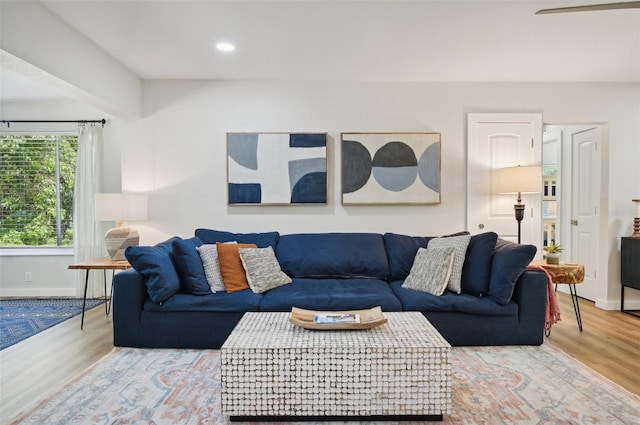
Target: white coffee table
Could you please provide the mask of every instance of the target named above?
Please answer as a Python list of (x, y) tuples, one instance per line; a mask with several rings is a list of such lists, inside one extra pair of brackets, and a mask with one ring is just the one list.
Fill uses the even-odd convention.
[(415, 312), (384, 313), (389, 323), (369, 330), (331, 331), (317, 331), (302, 329), (289, 323), (289, 313), (246, 313), (221, 349), (222, 385), (222, 412), (233, 420), (245, 421), (283, 419), (359, 420), (368, 419), (442, 420), (442, 416), (451, 412), (451, 379), (450, 346), (421, 313)]

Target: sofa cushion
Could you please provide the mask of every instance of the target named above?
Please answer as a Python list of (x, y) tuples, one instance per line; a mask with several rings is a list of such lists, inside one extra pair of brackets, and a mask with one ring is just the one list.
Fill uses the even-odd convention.
[(488, 316), (502, 316), (517, 315), (518, 311), (518, 305), (513, 300), (505, 305), (499, 304), (487, 297), (477, 297), (472, 295), (462, 294), (456, 294), (450, 291), (445, 291), (444, 295), (438, 296), (402, 287), (403, 281), (395, 281), (390, 284), (390, 287), (400, 302), (404, 311), (439, 312), (458, 312)]
[(537, 249), (535, 246), (518, 244), (504, 240), (498, 239), (496, 244), (495, 251), (493, 256), (488, 296), (496, 302), (500, 304), (506, 304), (511, 300), (516, 282), (527, 266), (534, 259)]
[(172, 242), (172, 247), (175, 263), (180, 279), (184, 291), (196, 295), (206, 295), (212, 292), (209, 284), (206, 278), (203, 264), (196, 248), (202, 245), (202, 241), (196, 237), (188, 239), (177, 239)]
[(307, 277), (360, 278), (387, 279), (389, 272), (388, 262), (382, 235), (370, 233), (324, 233), (320, 234), (293, 234), (280, 236), (276, 250), (276, 256), (284, 272), (291, 277)]
[(276, 288), (264, 293), (260, 306), (260, 311), (291, 311), (292, 307), (324, 311), (334, 311), (372, 308), (378, 306), (384, 311), (401, 311), (401, 304), (394, 295), (386, 281), (374, 279), (332, 279), (294, 278), (292, 283)]
[(291, 278), (282, 271), (280, 266), (271, 247), (264, 248), (243, 248), (239, 249), (239, 253), (250, 289), (255, 293), (262, 293), (272, 289), (286, 284), (291, 283)]
[(217, 247), (216, 244), (203, 244), (196, 248), (202, 262), (206, 279), (208, 284), (210, 287), (212, 292), (222, 292), (226, 291), (220, 270)]
[[(390, 281), (401, 280), (405, 279), (409, 274), (412, 267), (415, 256), (419, 248), (426, 248), (430, 240), (436, 237), (432, 237), (410, 236), (401, 234), (389, 233), (385, 233), (383, 237), (387, 253), (390, 272)], [(466, 230), (442, 236), (444, 238), (459, 236), (464, 235), (470, 235)]]
[(249, 289), (230, 293), (223, 292), (213, 293), (202, 296), (196, 296), (191, 294), (179, 293), (174, 295), (161, 305), (146, 300), (143, 310), (151, 312), (186, 312), (201, 311), (224, 312), (237, 312), (258, 311), (262, 295), (254, 293)]
[(204, 244), (214, 244), (218, 242), (231, 242), (235, 241), (241, 243), (256, 244), (260, 249), (269, 246), (275, 249), (278, 242), (279, 236), (279, 232), (249, 233), (235, 233), (200, 228), (195, 230), (195, 236), (199, 237)]
[(174, 261), (172, 250), (172, 242), (180, 238), (175, 237), (154, 246), (129, 246), (125, 251), (125, 256), (133, 268), (144, 276), (149, 298), (156, 303), (162, 303), (181, 290), (180, 279)]
[(231, 244), (218, 242), (216, 245), (217, 249), (221, 275), (222, 275), (224, 285), (227, 292), (235, 292), (250, 288), (247, 280), (245, 271), (240, 258), (239, 248), (256, 248), (256, 244)]
[(385, 233), (383, 237), (389, 264), (390, 274), (390, 280), (403, 280), (409, 275), (417, 252), (419, 248), (426, 248), (431, 237), (423, 237), (413, 236), (391, 233)]
[(428, 244), (427, 248), (435, 248), (452, 247), (455, 249), (453, 266), (450, 278), (447, 285), (447, 289), (458, 294), (461, 293), (461, 288), (462, 270), (464, 263), (467, 249), (471, 236), (469, 235), (459, 235), (461, 236), (444, 237), (431, 239)]
[(472, 235), (467, 250), (462, 272), (462, 292), (472, 295), (483, 296), (488, 293), (491, 273), (492, 260), (497, 238), (497, 234), (493, 232), (487, 232), (482, 234)]
[(419, 248), (417, 253), (410, 273), (403, 283), (403, 287), (429, 293), (438, 296), (442, 295), (446, 288), (451, 274), (455, 252), (454, 247), (447, 247), (443, 248), (433, 248), (427, 249), (423, 248)]

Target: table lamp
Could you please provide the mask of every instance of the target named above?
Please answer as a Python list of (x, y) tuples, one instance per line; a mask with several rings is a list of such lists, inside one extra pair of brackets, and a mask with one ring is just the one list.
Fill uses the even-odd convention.
[(521, 222), (524, 217), (524, 212), (525, 206), (522, 202), (521, 193), (540, 193), (542, 184), (542, 168), (539, 166), (516, 166), (512, 167), (501, 168), (497, 170), (497, 193), (502, 194), (517, 194), (517, 203), (514, 205), (515, 217), (518, 224), (518, 243), (521, 243)]
[(116, 227), (107, 231), (105, 235), (105, 240), (106, 248), (110, 258), (115, 261), (125, 260), (124, 251), (129, 246), (135, 246), (139, 244), (139, 236), (138, 231), (128, 225), (128, 221), (142, 221), (147, 219), (147, 196), (143, 194), (101, 193), (95, 194), (95, 219), (101, 221), (116, 221)]

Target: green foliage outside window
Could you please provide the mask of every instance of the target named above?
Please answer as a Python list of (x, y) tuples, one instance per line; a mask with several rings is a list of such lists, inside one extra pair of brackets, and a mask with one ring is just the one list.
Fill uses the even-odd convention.
[(1, 135), (0, 140), (0, 246), (73, 246), (73, 196), (77, 150), (77, 135)]

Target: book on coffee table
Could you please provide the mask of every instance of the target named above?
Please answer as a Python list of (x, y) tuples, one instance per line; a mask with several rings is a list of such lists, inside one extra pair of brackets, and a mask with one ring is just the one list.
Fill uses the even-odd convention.
[(306, 329), (327, 331), (328, 330), (360, 330), (369, 329), (383, 325), (388, 322), (382, 313), (382, 309), (378, 306), (370, 309), (343, 311), (319, 311), (309, 310), (293, 307), (289, 319), (292, 324)]
[(314, 317), (314, 322), (318, 324), (326, 324), (349, 323), (360, 323), (360, 315), (352, 313), (350, 314), (316, 314)]

